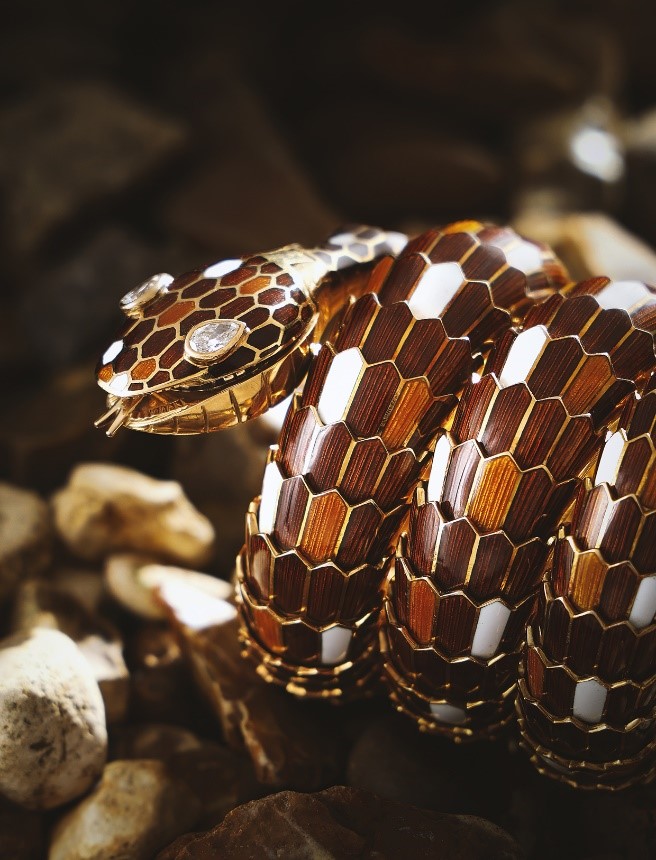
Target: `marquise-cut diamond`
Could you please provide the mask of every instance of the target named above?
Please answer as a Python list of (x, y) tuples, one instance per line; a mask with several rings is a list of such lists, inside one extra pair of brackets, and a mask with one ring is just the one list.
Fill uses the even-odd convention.
[(173, 277), (167, 273), (160, 273), (155, 275), (138, 286), (125, 294), (120, 301), (121, 307), (125, 310), (131, 309), (144, 304), (172, 283)]
[(215, 320), (200, 325), (190, 334), (189, 345), (192, 351), (200, 355), (215, 356), (228, 350), (237, 340), (244, 328), (243, 324), (235, 320)]

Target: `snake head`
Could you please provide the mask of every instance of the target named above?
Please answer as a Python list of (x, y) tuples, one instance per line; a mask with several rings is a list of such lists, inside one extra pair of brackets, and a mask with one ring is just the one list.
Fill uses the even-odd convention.
[(275, 252), (224, 261), (174, 277), (166, 274), (157, 274), (121, 298), (121, 308), (129, 319), (120, 335), (105, 349), (97, 367), (98, 384), (108, 393), (108, 412), (96, 422), (111, 435), (121, 426), (161, 433), (196, 433), (230, 426), (264, 412), (291, 392), (305, 373), (310, 343), (317, 318), (317, 308), (308, 286), (317, 273), (300, 248), (292, 246)]

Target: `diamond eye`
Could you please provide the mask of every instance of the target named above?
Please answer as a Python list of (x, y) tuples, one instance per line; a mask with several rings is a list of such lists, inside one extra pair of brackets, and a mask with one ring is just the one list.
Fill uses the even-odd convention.
[(153, 276), (135, 288), (127, 292), (120, 300), (120, 308), (129, 316), (138, 316), (144, 306), (157, 295), (165, 290), (174, 280), (173, 276), (167, 273), (160, 273)]
[(187, 335), (185, 343), (185, 355), (193, 363), (199, 365), (206, 365), (226, 356), (235, 349), (249, 331), (246, 325), (241, 321), (229, 319), (223, 319), (200, 323), (193, 327)]

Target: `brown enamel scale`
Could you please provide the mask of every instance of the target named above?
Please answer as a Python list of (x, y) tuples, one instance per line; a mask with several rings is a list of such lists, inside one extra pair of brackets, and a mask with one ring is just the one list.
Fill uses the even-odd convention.
[[(267, 539), (277, 553), (296, 552), (307, 564), (308, 576), (298, 581), (296, 598), (281, 608), (280, 601), (262, 594), (248, 549), (242, 558), (241, 590), (247, 635), (260, 644), (254, 651), (265, 676), (311, 695), (340, 695), (355, 691), (365, 672), (355, 656), (369, 653), (360, 640), (370, 641), (370, 625), (358, 626), (359, 619), (336, 610), (332, 601), (325, 600), (326, 614), (322, 617), (315, 602), (310, 613), (308, 598), (315, 575), (327, 561), (333, 564), (330, 577), (341, 576), (345, 587), (358, 566), (380, 563), (393, 548), (403, 512), (420, 475), (420, 461), (426, 445), (456, 404), (454, 398), (474, 369), (474, 358), (486, 340), (499, 337), (510, 326), (513, 314), (531, 304), (530, 292), (564, 284), (566, 276), (547, 251), (525, 242), (510, 230), (470, 223), (425, 234), (411, 243), (380, 279), (381, 268), (373, 275), (378, 294), (365, 294), (348, 310), (335, 341), (324, 345), (308, 376), (302, 398), (289, 411), (274, 458), (280, 470), (281, 482), (273, 528)], [(478, 611), (467, 599), (440, 601), (433, 589), (420, 581), (412, 587), (412, 617), (421, 637), (446, 636), (446, 648), (454, 635), (466, 651), (467, 628), (458, 628), (464, 611), (473, 623)], [(446, 262), (461, 266), (462, 285), (436, 318), (417, 319), (408, 304), (423, 276), (433, 265)], [(362, 371), (339, 420), (325, 425), (318, 410), (336, 355), (357, 348)], [(266, 617), (265, 629), (272, 623), (304, 628), (311, 633), (302, 651), (295, 654), (290, 647), (263, 655), (264, 635), (257, 626)], [(327, 628), (337, 623), (347, 644), (337, 667), (321, 661)], [(538, 271), (527, 273), (508, 265), (514, 251), (527, 246), (534, 249)], [(360, 599), (373, 610), (380, 608), (382, 575), (371, 577), (367, 600), (364, 579)], [(287, 487), (302, 479), (304, 504), (300, 507), (290, 506)], [(316, 651), (311, 655), (304, 648), (314, 636)], [(549, 274), (539, 266), (541, 259), (549, 262)], [(351, 691), (350, 674), (358, 681)]]
[[(481, 381), (466, 385), (440, 456), (447, 455), (437, 501), (427, 501), (425, 487), (414, 500), (404, 558), (397, 560), (395, 582), (424, 575), (442, 600), (469, 595), (471, 599), (495, 599), (510, 613), (491, 655), (476, 646), (476, 628), (470, 628), (469, 640), (446, 638), (433, 628), (428, 639), (426, 621), (408, 586), (392, 588), (388, 598), (386, 636), (387, 672), (398, 707), (416, 716), (423, 727), (466, 738), (489, 733), (510, 715), (511, 699), (505, 695), (508, 677), (500, 676), (496, 691), (473, 686), (464, 696), (451, 686), (441, 664), (462, 663), (463, 652), (490, 665), (521, 648), (525, 625), (515, 625), (517, 610), (512, 603), (536, 593), (547, 548), (538, 542), (521, 573), (510, 568), (522, 545), (553, 533), (580, 479), (597, 457), (604, 439), (604, 424), (634, 385), (654, 363), (653, 338), (634, 324), (633, 313), (602, 306), (586, 289), (597, 295), (610, 282), (600, 278), (571, 290), (570, 297), (554, 296), (529, 312), (525, 323), (541, 326), (536, 348), (518, 350), (519, 333), (509, 331), (493, 350)], [(607, 559), (596, 567), (597, 586), (590, 584), (580, 564), (569, 582), (590, 608), (604, 608), (614, 617), (631, 598), (631, 568), (618, 566), (639, 543), (646, 517), (634, 497), (617, 498), (602, 485), (582, 496), (576, 508), (571, 534), (584, 544), (574, 551), (593, 550)], [(579, 647), (588, 655), (587, 674), (595, 674), (601, 661), (607, 669), (611, 654), (594, 635), (595, 617), (583, 618), (573, 638), (564, 618), (548, 612), (548, 602), (539, 605), (536, 628), (542, 632), (545, 660), (575, 659)], [(551, 717), (557, 721), (567, 699), (571, 716), (576, 685), (568, 667), (550, 663), (546, 677), (531, 650), (532, 696), (539, 688), (544, 703), (558, 703)], [(653, 712), (653, 690), (629, 684), (609, 690), (602, 713), (605, 719), (637, 719)], [(430, 646), (435, 655), (430, 674), (421, 673), (422, 696), (412, 696), (413, 676), (398, 663), (398, 637), (391, 632), (401, 627), (414, 648)], [(639, 666), (639, 685), (648, 683), (643, 672), (656, 670), (646, 637), (632, 641), (630, 628), (615, 629), (613, 644), (626, 650), (619, 678)], [(552, 561), (556, 585), (567, 593), (568, 562), (558, 545)], [(485, 699), (496, 706), (496, 717), (481, 721), (475, 708)], [(504, 538), (492, 563), (484, 555), (485, 540)], [(456, 723), (438, 719), (444, 706), (459, 708)], [(621, 575), (604, 589), (601, 580), (611, 563)], [(624, 463), (644, 465), (648, 459), (641, 447), (640, 457), (625, 451)], [(485, 591), (473, 573), (478, 569), (490, 570)], [(627, 359), (621, 347), (632, 341), (630, 376), (626, 379)], [(422, 603), (434, 624), (436, 603)], [(465, 614), (450, 623), (457, 629), (468, 625)], [(559, 653), (549, 653), (547, 643), (558, 643)], [(529, 730), (532, 717), (523, 712), (523, 725)], [(645, 303), (654, 303), (654, 295), (645, 289)], [(546, 692), (545, 677), (554, 678)]]
[[(548, 247), (524, 240), (512, 230), (471, 221), (424, 232), (399, 252), (399, 238), (372, 228), (350, 228), (318, 249), (288, 248), (246, 258), (217, 279), (200, 270), (181, 276), (152, 298), (107, 352), (98, 379), (144, 430), (168, 404), (174, 414), (163, 432), (199, 432), (260, 413), (297, 385), (308, 363), (312, 365), (302, 394), (296, 394), (266, 469), (262, 497), (251, 504), (237, 570), (242, 642), (263, 677), (300, 696), (345, 698), (366, 693), (383, 673), (393, 702), (422, 728), (460, 740), (493, 736), (516, 716), (530, 759), (540, 772), (579, 787), (616, 789), (656, 775), (656, 290), (636, 282), (614, 283), (602, 276), (574, 285)], [(198, 368), (184, 343), (193, 326), (234, 318), (245, 327), (243, 339), (212, 368)], [(231, 402), (208, 413), (205, 387), (261, 366), (261, 387), (230, 389)], [(281, 370), (275, 394), (266, 373), (276, 352), (299, 355), (297, 364)], [(326, 341), (311, 359), (310, 338), (314, 324)], [(188, 424), (175, 412), (189, 408)]]
[[(628, 402), (621, 415), (618, 430), (608, 438), (598, 469), (596, 486), (588, 481), (580, 488), (569, 534), (560, 534), (554, 547), (550, 568), (541, 594), (535, 628), (529, 627), (518, 694), (518, 710), (524, 741), (535, 763), (543, 772), (553, 775), (552, 762), (573, 761), (567, 781), (585, 787), (620, 787), (651, 774), (654, 768), (656, 685), (656, 629), (653, 592), (650, 583), (656, 573), (656, 519), (651, 488), (654, 477), (653, 451), (656, 409), (656, 392), (650, 389), (641, 399)], [(601, 706), (592, 720), (576, 706), (577, 686), (585, 683), (598, 685)]]

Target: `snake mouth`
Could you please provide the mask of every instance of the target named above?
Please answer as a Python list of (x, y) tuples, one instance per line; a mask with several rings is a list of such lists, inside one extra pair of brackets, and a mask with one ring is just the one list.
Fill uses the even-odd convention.
[(147, 393), (122, 397), (108, 393), (107, 411), (95, 421), (95, 425), (111, 437), (122, 427), (156, 433), (192, 434), (220, 429), (257, 417), (289, 395), (300, 382), (307, 370), (312, 334), (311, 328), (301, 340), (264, 361), (216, 378), (203, 378), (195, 384), (175, 385)]

